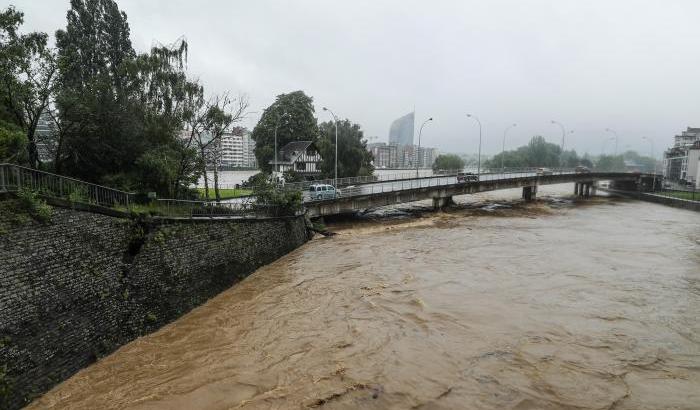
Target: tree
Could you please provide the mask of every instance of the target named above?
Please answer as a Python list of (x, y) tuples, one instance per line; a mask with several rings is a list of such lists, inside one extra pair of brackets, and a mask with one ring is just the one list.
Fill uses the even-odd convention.
[(244, 116), (249, 103), (245, 95), (233, 100), (226, 93), (219, 96), (213, 96), (204, 107), (204, 111), (199, 118), (201, 118), (198, 130), (194, 135), (201, 158), (201, 171), (204, 178), (205, 186), (205, 196), (208, 201), (209, 197), (209, 188), (208, 176), (206, 172), (206, 167), (209, 163), (214, 165), (214, 184), (216, 201), (221, 201), (218, 184), (218, 166), (220, 159), (220, 148), (222, 135), (235, 123), (239, 122)]
[(0, 99), (3, 107), (1, 111), (4, 116), (23, 130), (26, 136), (29, 164), (34, 167), (39, 166), (39, 158), (35, 133), (40, 116), (48, 107), (56, 76), (56, 61), (54, 52), (47, 45), (47, 34), (37, 32), (26, 34), (19, 34), (18, 30), (23, 22), (23, 13), (10, 7), (0, 13), (0, 90)]
[(621, 171), (625, 169), (625, 164), (624, 159), (622, 155), (601, 155), (596, 162), (595, 168), (600, 171)]
[[(155, 191), (162, 195), (180, 197), (197, 178), (204, 166), (196, 148), (195, 139), (207, 125), (216, 128), (217, 118), (205, 101), (203, 86), (187, 78), (186, 71), (188, 44), (183, 38), (170, 45), (156, 45), (147, 53), (137, 54), (132, 47), (126, 14), (120, 11), (114, 0), (71, 0), (66, 29), (57, 31), (56, 40), (58, 51), (59, 75), (55, 102), (56, 148), (54, 165), (57, 171), (90, 181), (143, 191)], [(189, 128), (189, 135), (183, 136), (181, 130)]]
[(17, 126), (13, 124), (0, 121), (0, 163), (6, 162), (11, 163), (17, 163), (21, 164), (25, 162), (28, 154), (26, 148), (27, 142), (25, 133)]
[[(374, 169), (371, 163), (373, 159), (372, 155), (367, 149), (366, 145), (360, 125), (353, 123), (350, 120), (346, 119), (338, 122), (338, 177), (345, 177), (364, 176), (371, 175)], [(335, 175), (335, 122), (324, 122), (319, 125), (320, 137), (317, 144), (322, 160), (321, 169), (325, 177), (331, 178)]]
[(527, 146), (522, 146), (514, 151), (507, 151), (497, 155), (485, 163), (487, 168), (501, 168), (501, 163), (505, 167), (514, 167), (518, 168), (527, 167), (559, 167), (563, 157), (573, 158), (576, 152), (571, 152), (563, 154), (559, 145), (547, 142), (542, 136), (533, 136)]
[(130, 32), (125, 13), (120, 12), (114, 0), (71, 0), (71, 8), (67, 13), (67, 28), (56, 32), (60, 80), (56, 103), (61, 119), (67, 124), (74, 124), (73, 131), (66, 135), (60, 155), (64, 156), (62, 169), (71, 175), (91, 181), (104, 183), (106, 179), (120, 179), (112, 176), (127, 174), (131, 170), (136, 159), (147, 150), (147, 141), (144, 137), (144, 113), (136, 98), (131, 98), (138, 87), (135, 61), (136, 55), (129, 38)]
[[(307, 140), (316, 141), (318, 134), (317, 120), (314, 115), (313, 99), (300, 90), (286, 94), (278, 95), (274, 103), (265, 109), (259, 121), (253, 130), (251, 136), (256, 143), (255, 154), (259, 166), (264, 172), (269, 172), (273, 169), (269, 163), (274, 157), (274, 141), (275, 127), (279, 124), (277, 131), (277, 144), (278, 150), (291, 141)], [(283, 120), (282, 117), (284, 113), (288, 114)]]
[(442, 154), (437, 157), (433, 166), (433, 170), (462, 170), (465, 166), (465, 162), (462, 158), (457, 155), (453, 154)]

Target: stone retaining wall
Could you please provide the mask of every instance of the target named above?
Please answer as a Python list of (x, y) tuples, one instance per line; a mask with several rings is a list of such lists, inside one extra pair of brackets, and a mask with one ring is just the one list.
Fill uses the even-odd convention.
[(271, 262), (307, 241), (310, 237), (303, 217), (256, 220), (214, 220), (142, 221), (54, 207), (50, 222), (42, 224), (24, 215), (20, 217), (9, 212), (0, 212), (0, 408), (17, 409), (79, 370), (131, 340), (158, 329), (242, 279), (259, 267)]

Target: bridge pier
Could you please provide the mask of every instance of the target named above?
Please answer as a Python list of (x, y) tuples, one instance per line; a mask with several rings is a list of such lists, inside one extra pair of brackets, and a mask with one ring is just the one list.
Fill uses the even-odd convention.
[(454, 204), (454, 202), (452, 196), (448, 196), (450, 197), (436, 197), (432, 198), (433, 204), (433, 209), (438, 210), (450, 205)]
[(536, 184), (535, 186), (526, 186), (522, 188), (522, 198), (526, 201), (531, 201), (536, 199), (537, 188)]

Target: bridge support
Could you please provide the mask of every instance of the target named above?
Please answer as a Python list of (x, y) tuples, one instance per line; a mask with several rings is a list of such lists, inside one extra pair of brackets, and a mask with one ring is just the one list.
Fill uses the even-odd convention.
[(536, 199), (537, 188), (536, 184), (535, 186), (526, 186), (522, 188), (522, 198), (526, 201), (531, 201)]
[(596, 185), (592, 182), (582, 182), (580, 183), (575, 183), (574, 189), (574, 193), (576, 196), (589, 198), (591, 195), (595, 195), (596, 189)]
[(438, 210), (450, 205), (454, 204), (453, 198), (451, 196), (447, 197), (436, 197), (432, 198), (433, 204), (433, 209)]

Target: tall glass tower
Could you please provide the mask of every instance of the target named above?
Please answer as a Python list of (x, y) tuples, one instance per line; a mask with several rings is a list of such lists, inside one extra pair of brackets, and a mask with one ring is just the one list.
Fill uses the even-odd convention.
[(414, 129), (415, 113), (412, 112), (397, 119), (391, 124), (389, 136), (389, 144), (406, 145), (412, 145), (414, 140)]

